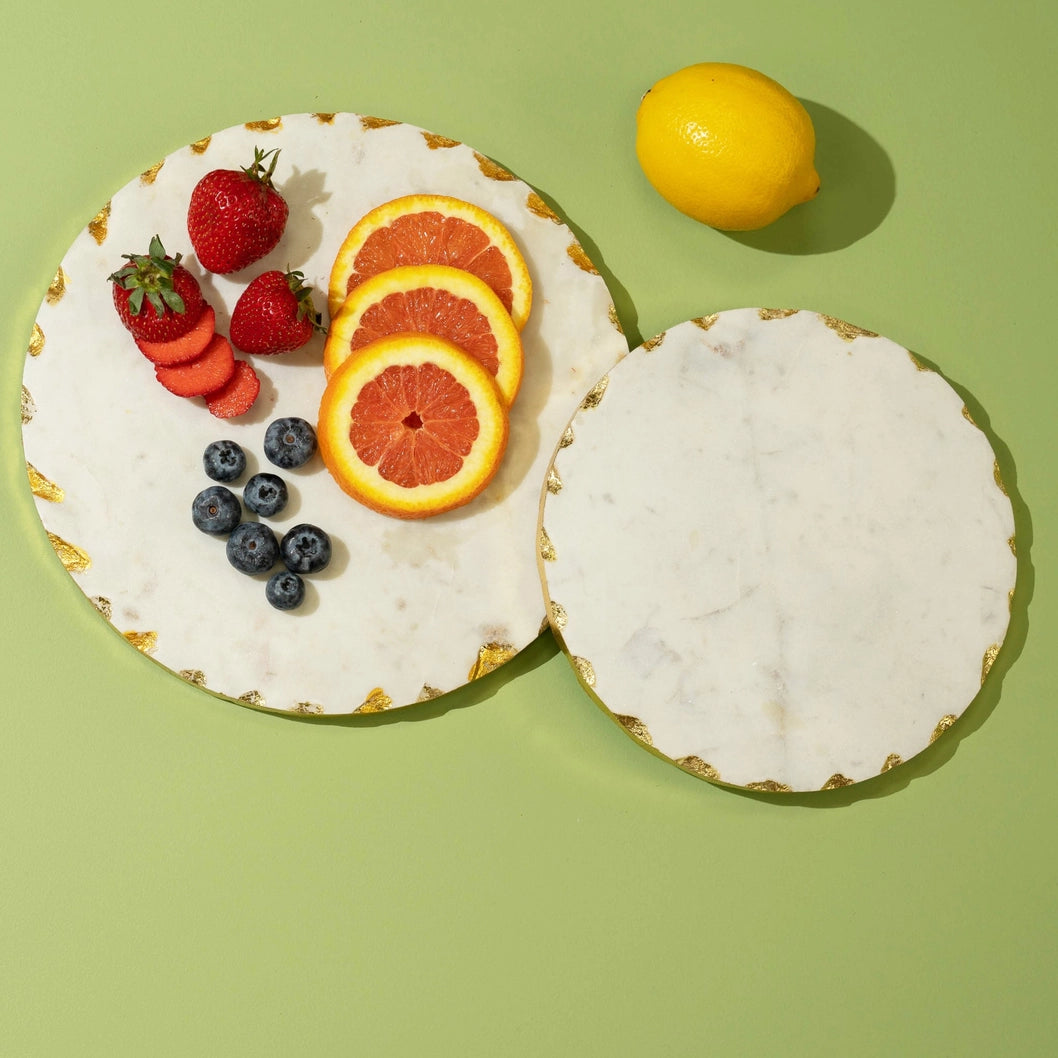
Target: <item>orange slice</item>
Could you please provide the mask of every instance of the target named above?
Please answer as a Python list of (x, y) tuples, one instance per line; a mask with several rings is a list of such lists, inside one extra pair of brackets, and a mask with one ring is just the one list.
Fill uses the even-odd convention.
[(405, 332), (429, 333), (447, 339), (475, 358), (493, 375), (508, 405), (514, 401), (522, 378), (523, 356), (520, 335), (498, 297), (483, 281), (467, 271), (442, 265), (397, 266), (366, 280), (353, 289), (332, 321), (324, 347), (323, 364), (328, 377), (354, 352), (383, 336)]
[(481, 364), (445, 339), (425, 334), (401, 334), (378, 339), (344, 361), (330, 378), (321, 401), (317, 431), (319, 450), (329, 472), (344, 491), (370, 509), (403, 519), (420, 519), (462, 506), (479, 495), (493, 477), (505, 451), (508, 434), (507, 406), (493, 378)]
[(531, 306), (532, 286), (527, 266), (511, 234), (495, 217), (479, 207), (456, 198), (439, 195), (410, 195), (387, 202), (371, 210), (350, 230), (339, 250), (330, 276), (328, 302), (331, 319), (337, 314), (348, 293), (364, 280), (390, 268), (429, 263), (449, 265), (472, 272), (492, 288), (520, 330), (524, 327)]

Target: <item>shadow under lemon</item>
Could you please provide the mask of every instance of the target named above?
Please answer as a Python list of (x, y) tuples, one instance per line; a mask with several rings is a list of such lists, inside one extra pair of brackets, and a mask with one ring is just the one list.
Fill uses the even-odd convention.
[(872, 232), (881, 224), (895, 200), (896, 180), (892, 163), (882, 146), (860, 127), (832, 109), (808, 100), (801, 100), (812, 120), (816, 134), (815, 164), (822, 186), (817, 198), (793, 208), (773, 223), (760, 230), (722, 233), (738, 242), (768, 252), (795, 255), (827, 253), (845, 248)]

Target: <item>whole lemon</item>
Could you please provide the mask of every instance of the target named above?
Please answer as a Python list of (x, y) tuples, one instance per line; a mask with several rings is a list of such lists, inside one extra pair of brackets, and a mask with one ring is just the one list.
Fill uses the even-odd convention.
[(814, 198), (821, 184), (814, 166), (815, 133), (810, 116), (800, 102), (780, 84), (756, 70), (736, 64), (709, 62), (688, 66), (658, 81), (642, 98), (637, 114), (636, 152), (643, 171), (656, 190), (677, 209), (703, 223), (721, 230), (754, 230), (770, 224), (794, 206)]

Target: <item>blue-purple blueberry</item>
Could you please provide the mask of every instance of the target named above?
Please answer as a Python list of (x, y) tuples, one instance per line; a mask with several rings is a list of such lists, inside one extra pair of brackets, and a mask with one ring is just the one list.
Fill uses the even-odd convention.
[(305, 465), (317, 450), (317, 437), (312, 425), (300, 417), (285, 417), (273, 421), (266, 430), (264, 441), (264, 453), (270, 462), (283, 469), (292, 469)]
[(279, 544), (273, 531), (269, 526), (256, 522), (242, 522), (233, 529), (228, 539), (226, 551), (229, 562), (235, 569), (248, 574), (265, 573), (272, 569), (279, 557)]
[(203, 490), (193, 499), (191, 511), (193, 524), (203, 532), (215, 535), (227, 534), (238, 525), (243, 514), (239, 500), (229, 489), (222, 485), (214, 485)]
[(246, 468), (246, 457), (242, 447), (232, 440), (219, 440), (208, 445), (203, 454), (203, 464), (206, 475), (213, 480), (225, 483), (235, 481), (242, 475)]
[(262, 516), (271, 517), (282, 511), (288, 502), (288, 489), (283, 479), (273, 473), (264, 472), (253, 475), (247, 482), (243, 491), (243, 501), (250, 510)]
[(318, 572), (326, 567), (330, 561), (332, 550), (330, 538), (325, 531), (312, 524), (304, 523), (295, 526), (286, 532), (280, 545), (281, 559), (288, 570), (301, 574)]

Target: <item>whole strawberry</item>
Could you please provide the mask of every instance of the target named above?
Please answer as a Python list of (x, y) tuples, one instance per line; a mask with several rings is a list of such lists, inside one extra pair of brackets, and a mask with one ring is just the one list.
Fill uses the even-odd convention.
[[(279, 149), (265, 152), (256, 147), (252, 166), (237, 170), (216, 169), (203, 176), (192, 192), (187, 216), (188, 234), (201, 265), (213, 273), (225, 274), (241, 270), (269, 253), (277, 244), (283, 233), (288, 215), (287, 204), (273, 185), (273, 176), (279, 155)], [(265, 161), (271, 158), (266, 170)]]
[(285, 272), (274, 270), (259, 275), (242, 292), (232, 312), (229, 334), (232, 344), (245, 353), (269, 355), (291, 351), (306, 345), (315, 330), (322, 330), (319, 314), (315, 311), (310, 288), (304, 285), (304, 274), (298, 271)]
[(123, 324), (137, 340), (149, 342), (166, 342), (174, 340), (191, 330), (199, 319), (206, 305), (196, 278), (180, 264), (181, 255), (169, 257), (157, 234), (150, 241), (148, 253), (144, 255), (127, 254), (122, 257), (130, 263), (108, 276), (113, 285), (113, 301)]

